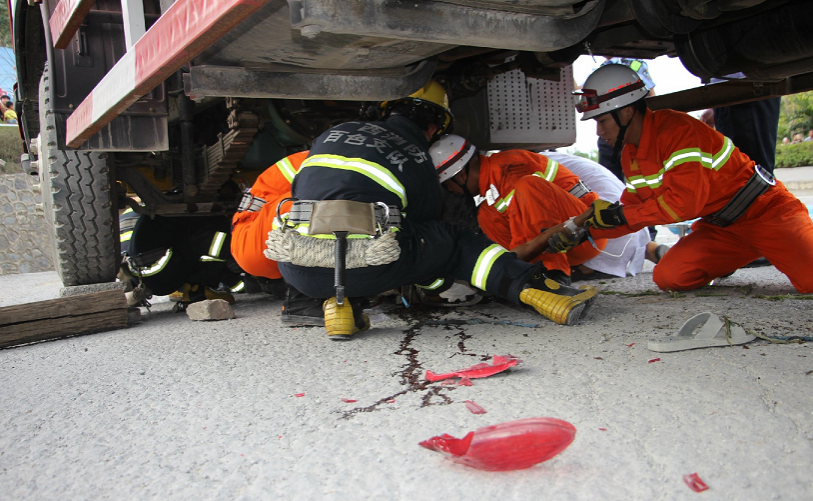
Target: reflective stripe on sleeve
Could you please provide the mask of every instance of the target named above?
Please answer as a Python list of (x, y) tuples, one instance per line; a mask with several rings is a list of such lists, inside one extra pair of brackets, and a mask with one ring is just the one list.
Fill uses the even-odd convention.
[(485, 290), (488, 276), (495, 261), (502, 255), (508, 251), (498, 244), (493, 244), (484, 249), (478, 258), (472, 273), (472, 277), (471, 281), (472, 285), (480, 289)]
[(510, 205), (511, 202), (515, 193), (515, 190), (512, 190), (507, 196), (497, 201), (494, 206), (499, 213), (504, 213)]
[(535, 173), (540, 175), (545, 179), (552, 182), (555, 178), (559, 167), (559, 163), (549, 159), (547, 167), (544, 173)]
[(131, 239), (133, 231), (128, 231), (120, 234), (120, 241), (123, 243), (128, 241)]
[(309, 167), (314, 166), (347, 170), (361, 174), (371, 179), (380, 185), (385, 189), (398, 196), (401, 201), (402, 208), (407, 208), (407, 199), (405, 187), (400, 182), (389, 170), (378, 164), (359, 158), (349, 158), (336, 155), (315, 155), (306, 159), (301, 165), (300, 170)]
[(245, 289), (245, 285), (243, 281), (240, 281), (239, 283), (229, 289), (230, 291), (231, 292), (236, 293), (241, 292)]
[(290, 161), (287, 157), (275, 163), (279, 170), (289, 183), (292, 183), (293, 179), (297, 172)]
[(715, 171), (719, 171), (720, 167), (727, 162), (733, 152), (734, 146), (733, 142), (726, 136), (724, 139), (723, 149), (712, 157), (712, 163), (711, 168), (715, 170)]

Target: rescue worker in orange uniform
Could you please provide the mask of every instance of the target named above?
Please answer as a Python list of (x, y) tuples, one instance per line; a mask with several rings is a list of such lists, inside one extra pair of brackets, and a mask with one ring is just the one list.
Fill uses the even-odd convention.
[(441, 182), (452, 193), (472, 196), (478, 208), (478, 224), (490, 239), (517, 254), (520, 259), (529, 262), (542, 262), (551, 277), (569, 286), (571, 268), (597, 256), (606, 244), (606, 239), (596, 240), (596, 247), (585, 241), (565, 253), (544, 253), (548, 237), (539, 237), (543, 231), (585, 211), (598, 196), (567, 168), (542, 155), (523, 150), (510, 150), (489, 155), (478, 154), (474, 145), (458, 135), (445, 135), (432, 145), (430, 152)]
[[(232, 218), (231, 253), (244, 272), (257, 277), (263, 277), (284, 284), (277, 262), (269, 259), (263, 254), (279, 203), (283, 200), (291, 197), (291, 184), (302, 163), (309, 154), (308, 150), (292, 154), (276, 163), (262, 173), (244, 196), (239, 208)], [(282, 322), (301, 325), (324, 325), (322, 306), (324, 298), (310, 298), (286, 284), (285, 301), (282, 307)], [(280, 208), (282, 214), (290, 209), (290, 201)]]
[[(692, 226), (692, 232), (678, 241), (654, 268), (653, 279), (660, 289), (687, 290), (698, 288), (763, 256), (788, 277), (800, 293), (813, 293), (813, 275), (809, 270), (813, 262), (813, 224), (804, 205), (768, 172), (735, 147), (731, 140), (687, 114), (670, 110), (650, 111), (645, 104), (646, 88), (637, 73), (623, 65), (607, 65), (590, 74), (579, 94), (577, 109), (583, 113), (582, 120), (595, 119), (599, 135), (617, 148), (622, 148), (622, 166), (627, 183), (619, 204), (597, 199), (590, 209), (573, 221), (577, 227), (583, 224), (592, 238), (612, 238), (652, 225), (661, 225), (699, 218)], [(579, 242), (578, 231), (566, 230), (555, 235), (551, 243), (561, 249)]]

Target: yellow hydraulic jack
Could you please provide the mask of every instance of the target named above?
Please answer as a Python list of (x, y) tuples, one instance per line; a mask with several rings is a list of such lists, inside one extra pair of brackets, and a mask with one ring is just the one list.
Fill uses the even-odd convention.
[(328, 336), (333, 340), (347, 340), (355, 333), (368, 329), (370, 325), (368, 316), (363, 314), (358, 323), (354, 316), (352, 306), (345, 299), (347, 240), (348, 234), (376, 235), (377, 231), (374, 204), (342, 200), (317, 201), (313, 206), (309, 229), (309, 235), (324, 235), (331, 234), (335, 237), (334, 256), (334, 282), (335, 296), (330, 298), (324, 303), (325, 325)]

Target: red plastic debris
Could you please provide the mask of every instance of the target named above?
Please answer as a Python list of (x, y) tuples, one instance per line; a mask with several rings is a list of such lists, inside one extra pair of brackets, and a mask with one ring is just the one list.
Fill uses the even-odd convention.
[(649, 360), (648, 359), (648, 363), (652, 363), (657, 362), (661, 360), (660, 358), (654, 358)]
[(395, 403), (396, 401), (396, 399), (390, 399), (386, 400), (386, 403)]
[(601, 427), (599, 428), (597, 428), (601, 431), (607, 431), (607, 428)]
[(356, 399), (342, 398), (342, 402), (347, 403), (354, 403), (358, 401)]
[(696, 472), (695, 473), (684, 475), (683, 479), (689, 488), (696, 492), (703, 492), (709, 488), (705, 482), (700, 478)]
[(635, 345), (634, 341), (633, 343), (625, 345), (628, 347), (631, 347)]
[(465, 377), (460, 378), (457, 383), (458, 386), (473, 386), (472, 382), (469, 378), (464, 376)]
[(485, 409), (476, 403), (470, 400), (466, 400), (465, 403), (466, 406), (469, 411), (474, 414), (484, 414), (486, 413)]
[(304, 393), (298, 393), (294, 395), (295, 397), (300, 398), (298, 397), (302, 397), (306, 394)]
[(469, 433), (461, 440), (446, 434), (433, 437), (419, 443), (426, 448), (447, 454), (455, 462), (478, 469), (490, 471), (503, 471), (524, 469), (552, 458), (570, 445), (575, 437), (576, 430), (573, 425), (565, 421), (553, 418), (527, 418), (481, 428)]
[(491, 364), (485, 363), (481, 363), (470, 367), (459, 369), (449, 373), (441, 374), (437, 374), (431, 371), (427, 370), (425, 378), (430, 382), (434, 382), (457, 377), (461, 378), (466, 377), (471, 379), (487, 377), (504, 371), (522, 362), (523, 361), (510, 355), (494, 356)]

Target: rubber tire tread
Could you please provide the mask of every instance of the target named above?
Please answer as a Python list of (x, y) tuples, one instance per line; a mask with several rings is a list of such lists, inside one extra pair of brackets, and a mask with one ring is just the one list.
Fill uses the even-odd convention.
[(39, 93), (41, 134), (40, 159), (40, 177), (43, 201), (43, 211), (51, 229), (54, 266), (65, 287), (115, 281), (120, 261), (120, 243), (117, 214), (106, 153), (76, 150), (58, 150), (56, 119), (50, 105), (48, 68), (46, 64), (40, 83)]

